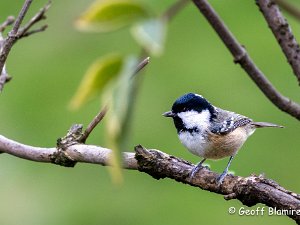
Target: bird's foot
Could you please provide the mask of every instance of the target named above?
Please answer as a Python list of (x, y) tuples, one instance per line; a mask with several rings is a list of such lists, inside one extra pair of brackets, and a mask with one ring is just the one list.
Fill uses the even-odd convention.
[(228, 170), (232, 160), (234, 157), (235, 156), (230, 156), (229, 162), (228, 163), (225, 169), (221, 175), (216, 179), (217, 184), (220, 185), (221, 185), (224, 179), (228, 173)]
[(192, 170), (190, 174), (190, 179), (189, 177), (190, 181), (191, 181), (196, 173), (200, 170), (201, 166), (197, 166), (199, 165), (195, 166)]
[(221, 185), (223, 181), (227, 174), (227, 171), (224, 171), (221, 175), (217, 177), (216, 181), (218, 185)]
[(190, 174), (189, 181), (190, 183), (194, 177), (195, 174), (202, 168), (203, 168), (202, 163), (207, 159), (203, 159), (202, 161), (197, 164), (197, 166), (195, 166), (192, 170)]

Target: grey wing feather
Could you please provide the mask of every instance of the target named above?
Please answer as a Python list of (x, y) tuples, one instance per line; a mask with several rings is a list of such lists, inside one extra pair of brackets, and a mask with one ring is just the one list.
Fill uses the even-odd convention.
[(228, 111), (217, 108), (216, 107), (217, 115), (217, 116), (213, 124), (214, 124), (211, 128), (211, 132), (218, 134), (222, 134), (223, 135), (227, 134), (231, 132), (237, 128), (248, 124), (252, 122), (252, 120), (242, 115), (237, 114), (233, 112)]

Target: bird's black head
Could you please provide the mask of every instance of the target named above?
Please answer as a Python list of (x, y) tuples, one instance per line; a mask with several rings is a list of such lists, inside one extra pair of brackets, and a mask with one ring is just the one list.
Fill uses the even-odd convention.
[(199, 95), (192, 93), (188, 93), (178, 98), (174, 103), (172, 107), (172, 112), (176, 114), (181, 112), (190, 111), (196, 111), (200, 113), (201, 112), (204, 110), (209, 110), (213, 115), (215, 111), (214, 107), (206, 100), (206, 99)]
[(199, 95), (192, 93), (188, 93), (178, 98), (174, 103), (172, 107), (172, 110), (163, 114), (164, 116), (168, 117), (172, 117), (174, 120), (175, 125), (178, 131), (185, 130), (185, 126), (183, 123), (182, 118), (178, 117), (178, 114), (183, 112), (194, 111), (200, 113), (205, 110), (208, 110), (210, 113), (210, 119), (212, 119), (216, 116), (216, 112), (215, 109), (206, 99)]

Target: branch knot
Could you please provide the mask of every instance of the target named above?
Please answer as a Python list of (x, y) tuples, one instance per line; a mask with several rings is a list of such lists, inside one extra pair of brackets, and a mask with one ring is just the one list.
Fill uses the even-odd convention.
[(242, 46), (241, 47), (242, 51), (238, 51), (240, 52), (238, 53), (234, 56), (234, 63), (237, 64), (242, 64), (246, 57), (247, 57), (247, 52), (243, 49), (246, 47)]
[(82, 131), (83, 125), (81, 124), (75, 124), (73, 125), (72, 125), (68, 132), (66, 136), (57, 140), (57, 151), (53, 153), (50, 157), (52, 163), (63, 166), (68, 167), (73, 167), (76, 165), (76, 161), (71, 157), (67, 154), (66, 149), (71, 146), (76, 144), (81, 143), (80, 140), (82, 136)]

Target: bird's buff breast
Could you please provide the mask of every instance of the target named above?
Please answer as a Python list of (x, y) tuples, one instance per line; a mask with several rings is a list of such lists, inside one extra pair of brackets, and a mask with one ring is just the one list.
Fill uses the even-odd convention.
[(241, 127), (236, 129), (232, 132), (228, 134), (224, 135), (217, 135), (210, 132), (209, 138), (205, 141), (204, 137), (203, 137), (198, 133), (183, 132), (179, 134), (179, 138), (182, 143), (191, 153), (204, 158), (211, 159), (219, 159), (230, 156), (234, 156), (244, 143), (248, 136), (244, 128)]

